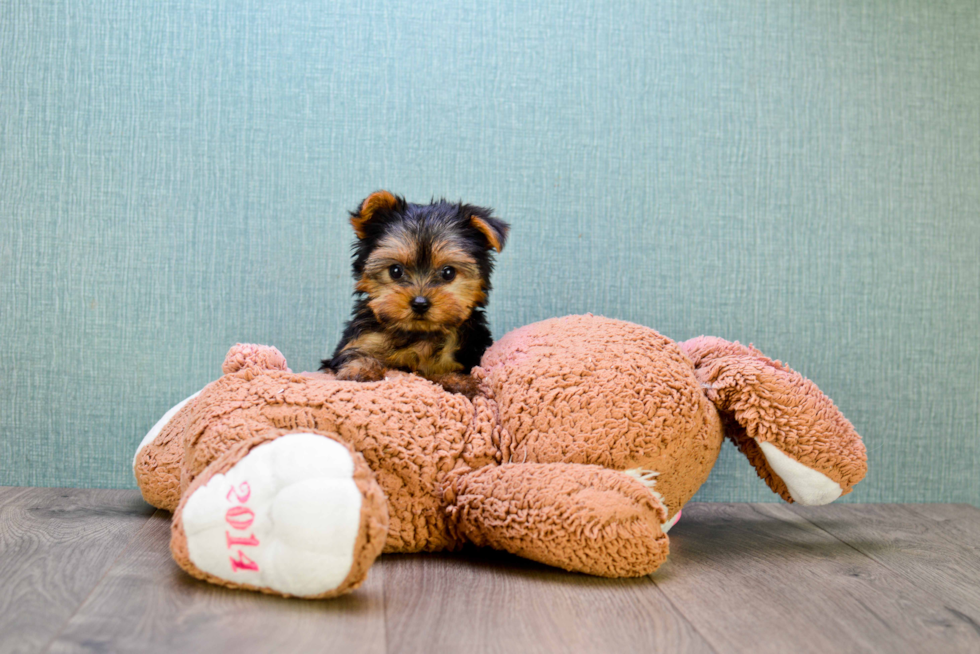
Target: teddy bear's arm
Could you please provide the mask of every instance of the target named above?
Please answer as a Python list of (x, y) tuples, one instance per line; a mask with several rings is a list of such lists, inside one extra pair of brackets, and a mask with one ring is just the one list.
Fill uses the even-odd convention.
[(482, 468), (463, 475), (452, 483), (447, 492), (451, 520), (459, 534), (478, 546), (488, 546), (568, 570), (609, 577), (643, 576), (655, 570), (668, 555), (668, 541), (660, 526), (666, 519), (666, 512), (654, 494), (643, 484), (623, 473), (594, 465), (562, 463), (528, 463)]

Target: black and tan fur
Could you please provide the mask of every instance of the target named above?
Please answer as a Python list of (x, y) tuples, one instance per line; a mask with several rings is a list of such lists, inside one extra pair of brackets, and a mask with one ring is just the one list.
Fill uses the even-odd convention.
[(321, 369), (334, 371), (340, 380), (373, 381), (382, 379), (387, 369), (410, 370), (443, 385), (448, 390), (472, 396), (477, 389), (469, 373), (493, 341), (484, 314), (493, 266), (492, 251), (501, 252), (510, 226), (492, 216), (490, 209), (438, 200), (427, 205), (412, 204), (383, 190), (366, 197), (350, 220), (357, 237), (353, 247), (353, 274), (356, 281), (354, 312), (331, 359), (323, 360)]

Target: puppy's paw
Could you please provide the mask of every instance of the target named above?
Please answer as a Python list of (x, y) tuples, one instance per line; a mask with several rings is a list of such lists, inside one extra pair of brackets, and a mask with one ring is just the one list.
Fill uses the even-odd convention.
[(472, 400), (479, 393), (479, 385), (477, 380), (472, 375), (457, 373), (448, 373), (431, 378), (431, 380), (441, 385), (446, 391), (463, 395)]
[(384, 365), (376, 359), (366, 357), (349, 361), (337, 370), (336, 379), (344, 381), (353, 381), (366, 382), (379, 381), (384, 379), (386, 369)]

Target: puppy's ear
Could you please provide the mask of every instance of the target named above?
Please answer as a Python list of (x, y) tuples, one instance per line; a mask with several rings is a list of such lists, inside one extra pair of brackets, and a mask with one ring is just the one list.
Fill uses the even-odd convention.
[(470, 216), (469, 221), (473, 227), (483, 234), (487, 241), (489, 246), (500, 253), (505, 245), (508, 233), (510, 228), (509, 224), (492, 216), (491, 210), (475, 207), (468, 207)]
[(398, 209), (404, 204), (404, 200), (386, 191), (382, 190), (371, 194), (362, 202), (358, 211), (351, 213), (350, 222), (358, 238), (363, 240), (368, 234), (368, 224), (384, 213)]

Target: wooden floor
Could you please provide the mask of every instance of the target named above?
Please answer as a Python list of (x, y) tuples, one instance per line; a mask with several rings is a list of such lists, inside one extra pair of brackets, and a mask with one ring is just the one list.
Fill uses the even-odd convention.
[(980, 510), (966, 505), (836, 505), (811, 509), (775, 504), (691, 504), (670, 535), (672, 552), (667, 564), (651, 577), (631, 580), (608, 580), (566, 573), (499, 553), (475, 549), (452, 555), (397, 555), (382, 557), (361, 589), (343, 599), (318, 601), (288, 600), (215, 587), (186, 576), (173, 564), (168, 551), (169, 515), (146, 506), (135, 491), (0, 488), (0, 652), (421, 652), (832, 652), (980, 652)]

